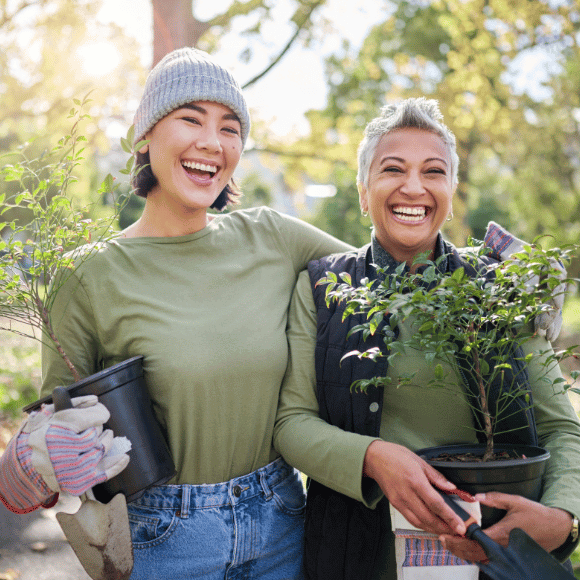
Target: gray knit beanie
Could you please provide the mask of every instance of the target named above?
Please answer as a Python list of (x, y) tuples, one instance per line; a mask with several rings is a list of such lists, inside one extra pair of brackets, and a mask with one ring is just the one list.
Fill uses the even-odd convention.
[(242, 146), (244, 146), (250, 130), (250, 118), (245, 99), (238, 84), (229, 71), (216, 62), (206, 53), (198, 49), (185, 47), (175, 50), (165, 56), (149, 73), (142, 98), (134, 118), (136, 142), (144, 138), (145, 134), (160, 120), (174, 110), (187, 103), (198, 101), (210, 101), (220, 103), (230, 108), (240, 118)]

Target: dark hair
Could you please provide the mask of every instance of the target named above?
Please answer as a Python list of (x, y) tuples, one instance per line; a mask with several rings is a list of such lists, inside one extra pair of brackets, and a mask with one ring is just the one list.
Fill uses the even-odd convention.
[[(135, 165), (137, 172), (132, 181), (135, 194), (141, 197), (146, 198), (150, 190), (158, 183), (156, 178), (151, 169), (149, 153), (148, 151), (144, 153), (136, 152)], [(210, 207), (221, 212), (228, 204), (233, 204), (240, 203), (238, 199), (243, 194), (232, 178), (229, 184), (225, 187)]]

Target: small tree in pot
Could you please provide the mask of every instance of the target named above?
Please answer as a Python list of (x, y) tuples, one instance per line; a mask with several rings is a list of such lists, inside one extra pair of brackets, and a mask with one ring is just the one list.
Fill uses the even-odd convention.
[[(385, 349), (373, 348), (363, 351), (353, 351), (345, 355), (372, 358), (401, 356), (408, 348), (423, 352), (427, 361), (434, 364), (434, 377), (425, 388), (446, 388), (456, 378), (443, 371), (442, 361), (455, 368), (459, 367), (460, 374), (469, 373), (476, 383), (477, 393), (466, 393), (466, 402), (480, 411), (483, 419), (481, 428), (485, 434), (486, 446), (483, 462), (494, 458), (494, 435), (498, 435), (495, 427), (509, 407), (510, 400), (523, 395), (533, 405), (528, 395), (521, 390), (521, 371), (532, 362), (532, 355), (523, 356), (518, 349), (535, 336), (532, 330), (534, 319), (550, 307), (554, 292), (565, 292), (567, 284), (576, 280), (562, 280), (562, 271), (556, 264), (567, 264), (578, 246), (544, 249), (538, 246), (527, 246), (523, 252), (514, 255), (512, 261), (483, 263), (479, 259), (490, 251), (481, 244), (465, 256), (478, 275), (469, 275), (462, 266), (449, 275), (440, 268), (444, 255), (434, 262), (421, 255), (416, 258), (415, 263), (425, 265), (413, 273), (404, 273), (405, 265), (401, 264), (394, 275), (381, 282), (369, 281), (355, 289), (346, 275), (341, 283), (333, 273), (318, 283), (327, 283), (326, 300), (347, 301), (344, 317), (363, 314), (367, 320), (351, 330), (367, 336), (375, 333), (384, 317), (389, 316), (389, 327), (394, 328), (400, 321), (411, 320), (413, 332), (406, 341), (399, 341), (393, 332), (384, 333)], [(560, 377), (552, 381), (547, 377), (551, 368), (569, 357), (580, 358), (576, 345), (556, 352), (549, 349), (541, 353), (541, 364), (545, 372), (540, 380), (549, 382), (554, 394), (573, 389), (580, 373), (572, 370), (569, 381)], [(391, 377), (376, 376), (372, 379), (357, 381), (352, 387), (365, 391), (368, 387), (390, 383)], [(492, 413), (489, 403), (489, 387), (494, 382), (499, 385), (498, 404)], [(413, 384), (413, 374), (399, 377), (399, 386)], [(537, 277), (542, 283), (532, 286), (528, 283), (532, 277)], [(509, 362), (514, 356), (519, 364), (514, 370)]]
[[(474, 428), (484, 435), (485, 445), (455, 445), (416, 451), (427, 461), (461, 489), (473, 493), (495, 490), (521, 495), (533, 500), (540, 499), (543, 475), (550, 452), (537, 446), (495, 445), (504, 425), (503, 440), (511, 438), (511, 418), (517, 414), (528, 429), (534, 402), (522, 376), (532, 362), (532, 355), (524, 355), (521, 347), (535, 336), (531, 330), (535, 317), (553, 307), (550, 301), (554, 292), (565, 291), (568, 280), (562, 280), (562, 272), (555, 264), (568, 263), (575, 247), (544, 250), (538, 247), (527, 247), (512, 260), (498, 263), (485, 258), (486, 248), (482, 246), (470, 250), (471, 257), (465, 256), (470, 273), (462, 266), (449, 275), (442, 266), (445, 256), (431, 262), (424, 256), (418, 256), (415, 262), (424, 266), (405, 274), (404, 264), (383, 281), (363, 280), (359, 287), (353, 287), (348, 275), (337, 276), (330, 274), (318, 284), (327, 284), (326, 293), (327, 301), (345, 301), (343, 318), (356, 315), (363, 322), (354, 326), (350, 333), (362, 333), (364, 339), (379, 332), (386, 347), (352, 351), (346, 355), (372, 359), (386, 357), (389, 361), (411, 349), (421, 352), (433, 367), (433, 379), (419, 387), (445, 389), (457, 382), (456, 369), (465, 383), (463, 395), (475, 418)], [(541, 378), (552, 396), (573, 389), (580, 372), (573, 370), (568, 381), (550, 372), (553, 366), (570, 357), (578, 358), (577, 346), (554, 352), (550, 347), (540, 354)], [(352, 388), (363, 390), (395, 381), (397, 386), (416, 385), (412, 374), (395, 378), (380, 375), (354, 383)], [(504, 512), (482, 505), (482, 521), (484, 528), (499, 520)], [(408, 320), (412, 326), (409, 336), (400, 341), (395, 330), (398, 323)], [(534, 285), (529, 282), (536, 275), (543, 283)]]

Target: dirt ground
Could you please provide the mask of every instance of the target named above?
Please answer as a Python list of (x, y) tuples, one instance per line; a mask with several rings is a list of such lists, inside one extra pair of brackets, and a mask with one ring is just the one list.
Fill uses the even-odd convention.
[(77, 498), (67, 498), (60, 501), (52, 509), (38, 510), (30, 514), (21, 515), (13, 514), (0, 504), (0, 580), (90, 580), (66, 539), (56, 519), (56, 513), (60, 511), (75, 512), (80, 504)]
[[(0, 580), (90, 580), (66, 539), (56, 519), (56, 513), (62, 511), (71, 513), (76, 512), (81, 502), (76, 498), (68, 497), (60, 500), (53, 508), (38, 510), (30, 514), (18, 515), (9, 511), (0, 502)], [(5, 419), (0, 421), (0, 456), (4, 451), (6, 445), (20, 424), (20, 419)]]

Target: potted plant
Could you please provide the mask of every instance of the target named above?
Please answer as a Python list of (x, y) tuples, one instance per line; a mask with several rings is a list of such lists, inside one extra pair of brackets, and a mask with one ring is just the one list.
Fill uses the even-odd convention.
[[(344, 318), (358, 315), (360, 322), (350, 331), (363, 333), (363, 338), (380, 331), (386, 347), (352, 351), (345, 355), (373, 359), (401, 356), (408, 348), (420, 351), (434, 368), (433, 378), (425, 388), (448, 388), (457, 375), (444, 369), (457, 369), (466, 384), (463, 394), (475, 417), (474, 426), (481, 444), (473, 446), (461, 445), (419, 450), (419, 454), (462, 489), (472, 493), (494, 490), (516, 493), (535, 500), (539, 499), (542, 475), (549, 453), (540, 447), (496, 444), (498, 439), (510, 440), (506, 417), (515, 413), (530, 413), (535, 403), (522, 385), (522, 378), (534, 355), (523, 355), (522, 346), (535, 336), (532, 328), (535, 317), (549, 308), (553, 292), (566, 290), (557, 263), (567, 264), (577, 247), (542, 249), (539, 245), (527, 246), (511, 260), (499, 263), (485, 258), (486, 248), (471, 241), (464, 259), (471, 273), (461, 266), (450, 275), (441, 268), (445, 255), (432, 262), (426, 255), (418, 256), (410, 273), (406, 273), (404, 264), (382, 281), (365, 281), (360, 287), (353, 287), (348, 276), (338, 277), (331, 273), (318, 283), (327, 284), (326, 300), (345, 301)], [(554, 352), (551, 348), (540, 354), (541, 380), (556, 394), (571, 390), (580, 373), (572, 370), (569, 380), (551, 377), (550, 369), (569, 357), (580, 358), (575, 346)], [(391, 383), (391, 377), (378, 375), (369, 380), (356, 381), (351, 388), (364, 391), (371, 387)], [(412, 323), (412, 331), (407, 339), (399, 340), (395, 331), (398, 323), (407, 320)], [(482, 506), (483, 524), (488, 525), (501, 517), (501, 513)], [(398, 377), (398, 386), (414, 385), (414, 376), (410, 374)], [(528, 283), (532, 276), (538, 276), (542, 283), (533, 286)], [(490, 389), (497, 392), (491, 397)]]
[[(118, 235), (113, 226), (123, 204), (115, 202), (115, 210), (111, 216), (94, 219), (89, 218), (88, 206), (77, 208), (68, 194), (71, 186), (76, 182), (75, 171), (82, 162), (83, 143), (86, 139), (80, 134), (80, 124), (89, 117), (83, 112), (90, 100), (86, 97), (81, 101), (77, 99), (69, 117), (73, 120), (70, 134), (62, 138), (53, 150), (36, 158), (28, 159), (26, 149), (7, 154), (11, 162), (0, 169), (3, 181), (16, 191), (10, 194), (0, 192), (0, 329), (20, 334), (39, 341), (58, 352), (65, 362), (75, 381), (67, 390), (72, 397), (95, 393), (112, 414), (107, 426), (117, 435), (128, 437), (132, 444), (130, 465), (115, 478), (95, 488), (96, 498), (108, 501), (121, 490), (130, 500), (149, 486), (167, 480), (174, 475), (174, 467), (166, 444), (154, 416), (143, 379), (142, 357), (134, 357), (89, 377), (80, 377), (69, 353), (65, 352), (54, 330), (51, 308), (59, 291), (70, 277), (108, 242)], [(133, 145), (133, 127), (121, 142), (124, 150), (131, 154), (123, 173), (132, 177), (134, 173), (134, 153), (144, 142)], [(117, 187), (112, 176), (108, 174), (98, 191), (101, 196), (114, 196)], [(48, 397), (26, 407), (25, 411), (33, 410), (52, 398)], [(10, 222), (5, 216), (11, 215)]]

